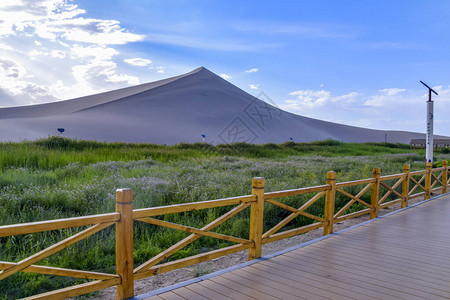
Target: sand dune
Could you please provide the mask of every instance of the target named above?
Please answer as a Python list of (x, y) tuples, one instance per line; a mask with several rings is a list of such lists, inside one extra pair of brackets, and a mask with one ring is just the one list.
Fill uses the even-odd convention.
[(105, 141), (140, 142), (166, 144), (175, 144), (181, 142), (198, 142), (203, 140), (202, 135), (206, 135), (205, 141), (212, 144), (239, 142), (264, 143), (270, 142), (279, 143), (287, 141), (292, 137), (296, 141), (324, 140), (329, 138), (347, 142), (384, 142), (386, 133), (388, 142), (408, 143), (413, 138), (424, 138), (424, 134), (398, 131), (385, 131), (368, 129), (344, 125), (308, 118), (281, 110), (243, 91), (205, 68), (199, 68), (189, 73), (163, 80), (81, 98), (45, 104), (0, 109), (0, 141), (32, 140), (58, 134), (56, 128), (65, 128), (64, 136), (72, 138)]

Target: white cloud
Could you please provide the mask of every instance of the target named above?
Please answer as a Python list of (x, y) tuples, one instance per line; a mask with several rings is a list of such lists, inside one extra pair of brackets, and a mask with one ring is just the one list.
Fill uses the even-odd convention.
[(81, 42), (96, 44), (123, 44), (143, 40), (144, 36), (129, 32), (120, 26), (120, 22), (113, 20), (105, 20), (79, 17), (87, 12), (78, 8), (78, 5), (70, 3), (64, 0), (41, 0), (29, 1), (25, 0), (9, 1), (2, 0), (0, 7), (0, 11), (3, 11), (2, 16), (2, 22), (0, 22), (0, 35), (14, 35), (20, 32), (24, 32), (35, 34), (39, 37), (45, 39), (53, 40), (60, 38), (70, 41)]
[(28, 54), (30, 58), (31, 59), (35, 59), (39, 56), (44, 56), (49, 55), (49, 53), (41, 51), (35, 50), (33, 50), (28, 53)]
[[(93, 91), (101, 89), (104, 90), (103, 83), (123, 83), (131, 85), (140, 84), (138, 77), (117, 73), (117, 64), (111, 60), (111, 56), (115, 56), (116, 52), (103, 47), (101, 48), (93, 48), (95, 49), (94, 53), (96, 54), (88, 63), (76, 65), (72, 68), (72, 72), (73, 76), (78, 83), (92, 88)], [(84, 54), (85, 49), (80, 51)]]
[(288, 103), (291, 108), (295, 107), (299, 109), (302, 107), (307, 107), (311, 108), (317, 106), (322, 106), (331, 99), (331, 93), (323, 90), (316, 91), (312, 90), (306, 90), (304, 91), (300, 90), (289, 93), (288, 95), (297, 96), (297, 100), (287, 100), (286, 103)]
[(255, 84), (249, 84), (250, 89), (254, 90), (258, 90), (259, 84), (253, 85)]
[[(395, 88), (388, 88), (384, 89), (380, 89), (371, 94), (363, 94), (355, 92), (346, 93), (341, 95), (333, 95), (332, 92), (324, 90), (299, 90), (289, 94), (296, 97), (284, 101), (280, 106), (282, 109), (308, 117), (344, 124), (368, 128), (384, 130), (405, 130), (419, 132), (423, 132), (425, 128), (425, 101), (426, 95), (420, 90), (416, 92)], [(445, 129), (446, 112), (450, 98), (450, 87), (435, 87), (440, 96), (435, 98), (435, 114), (436, 122), (435, 130), (437, 134), (442, 133)]]
[(151, 65), (152, 61), (147, 59), (139, 58), (132, 58), (130, 59), (124, 59), (124, 63), (125, 62), (133, 66), (142, 66), (142, 67)]
[[(450, 86), (447, 86), (446, 88), (442, 86), (436, 86), (432, 88), (439, 94), (437, 96), (433, 94), (433, 100), (435, 100), (439, 102), (450, 102)], [(428, 100), (428, 94), (427, 92), (426, 97)]]
[(342, 102), (352, 103), (356, 102), (356, 98), (359, 94), (356, 92), (353, 92), (339, 96), (333, 97), (332, 96), (331, 101), (335, 103)]
[(233, 77), (224, 73), (219, 75), (224, 79), (227, 80), (233, 79), (231, 78)]
[(150, 66), (149, 69), (152, 70), (156, 70), (157, 73), (164, 73), (164, 67), (160, 66)]
[(391, 103), (394, 101), (398, 101), (398, 97), (391, 97), (397, 95), (406, 91), (406, 89), (392, 88), (385, 88), (387, 89), (382, 89), (378, 91), (381, 92), (381, 95), (374, 95), (370, 97), (365, 101), (363, 105), (367, 106), (378, 107), (382, 107)]
[(338, 116), (334, 115), (337, 111), (342, 110), (352, 109), (359, 96), (358, 92), (352, 92), (334, 97), (329, 91), (323, 90), (297, 90), (288, 94), (297, 98), (285, 100), (279, 107), (285, 110), (302, 115), (314, 117), (321, 119), (334, 119)]
[(367, 101), (365, 101), (363, 105), (368, 106), (377, 107), (381, 107), (385, 105), (388, 99), (389, 98), (384, 95), (373, 95), (375, 96), (371, 96)]
[(0, 59), (0, 93), (4, 95), (1, 105), (10, 105), (25, 104), (22, 99), (33, 100), (39, 100), (39, 99), (48, 101), (55, 100), (50, 94), (48, 87), (44, 85), (40, 85), (27, 81), (27, 71), (22, 65), (15, 61), (10, 59)]
[(399, 94), (400, 93), (406, 91), (406, 89), (392, 88), (387, 88), (385, 89), (384, 89), (378, 91), (383, 92), (390, 96), (393, 95)]
[(73, 58), (89, 58), (99, 60), (111, 60), (114, 56), (119, 54), (119, 52), (113, 48), (107, 47), (103, 45), (99, 45), (84, 46), (77, 44), (76, 44), (72, 47), (71, 52), (71, 54)]
[(77, 5), (67, 3), (67, 1), (61, 0), (34, 0), (36, 1), (19, 0), (13, 1), (3, 0), (0, 4), (0, 11), (3, 11), (2, 16), (2, 22), (0, 24), (0, 35), (13, 35), (19, 32), (35, 30), (37, 26), (59, 19), (69, 19), (86, 12), (84, 10), (78, 9)]
[(72, 94), (78, 96), (82, 96), (90, 94), (97, 93), (110, 89), (114, 89), (130, 85), (138, 85), (140, 82), (138, 77), (117, 73), (117, 65), (113, 61), (105, 60), (93, 60), (89, 63), (72, 66), (72, 74), (76, 82), (76, 84), (70, 87), (63, 88), (59, 87), (59, 91), (69, 92)]
[[(57, 99), (66, 99), (141, 83), (139, 77), (121, 72), (116, 58), (120, 53), (113, 45), (124, 44), (143, 40), (145, 36), (131, 32), (122, 26), (119, 21), (115, 20), (85, 17), (86, 11), (69, 0), (0, 0), (0, 64), (0, 93), (2, 97), (1, 105), (23, 105), (31, 102), (35, 103), (53, 101)], [(131, 63), (147, 66), (152, 62), (144, 59), (133, 59)], [(164, 72), (163, 67), (159, 67), (156, 72)]]
[(52, 57), (57, 58), (61, 58), (61, 59), (66, 57), (66, 53), (65, 51), (57, 50), (52, 50), (51, 55)]
[(5, 79), (18, 79), (23, 78), (26, 72), (25, 68), (13, 60), (0, 58), (0, 76), (1, 76)]
[(81, 18), (71, 19), (55, 20), (41, 24), (35, 26), (36, 33), (42, 38), (47, 39), (54, 39), (59, 37), (69, 41), (108, 45), (109, 44), (127, 44), (125, 43), (140, 41), (144, 39), (144, 35), (139, 35), (125, 31), (120, 25), (120, 22), (113, 20), (107, 20), (87, 19), (80, 17)]
[(244, 71), (247, 73), (253, 73), (259, 71), (259, 69), (257, 68), (253, 68), (248, 70)]
[(0, 43), (0, 49), (11, 51), (15, 50), (14, 49), (14, 48), (9, 45), (2, 43)]

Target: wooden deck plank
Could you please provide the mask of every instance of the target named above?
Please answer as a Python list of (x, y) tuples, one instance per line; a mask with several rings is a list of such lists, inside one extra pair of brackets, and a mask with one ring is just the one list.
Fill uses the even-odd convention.
[[(389, 228), (399, 228), (399, 229), (403, 228), (408, 229), (408, 228), (416, 230), (422, 230), (429, 227), (423, 227), (423, 225), (436, 225), (440, 223), (435, 220), (430, 220), (430, 218), (436, 218), (437, 220), (441, 219), (445, 217), (445, 215), (441, 215), (435, 214), (432, 216), (431, 215), (425, 218), (421, 215), (422, 218), (417, 218), (411, 217), (411, 218), (406, 215), (402, 218), (392, 219), (382, 223)], [(450, 232), (450, 229), (443, 228), (443, 230), (435, 233), (439, 236), (448, 236)], [(372, 228), (376, 226), (376, 222), (372, 223), (374, 224), (369, 224), (368, 228)], [(386, 220), (381, 220), (384, 221)]]
[[(426, 224), (419, 220), (411, 220), (410, 219), (411, 223), (404, 223), (396, 222), (384, 223), (386, 230), (391, 230), (402, 231), (403, 233), (410, 232), (423, 232), (424, 230), (423, 226), (426, 226), (426, 228), (431, 228), (435, 226), (439, 227), (443, 223), (438, 223), (430, 222)], [(446, 238), (450, 237), (450, 230), (446, 228), (442, 228), (442, 231), (436, 232), (435, 236), (438, 237)], [(373, 225), (371, 226), (367, 225), (367, 230), (373, 229), (375, 230), (380, 229)], [(355, 233), (360, 231), (363, 228), (356, 228)], [(440, 217), (438, 216), (434, 217), (441, 218), (445, 218), (444, 216)], [(346, 234), (348, 233), (350, 232), (346, 232)]]
[(409, 290), (405, 289), (405, 291), (398, 291), (396, 286), (388, 282), (381, 282), (376, 281), (366, 282), (361, 280), (361, 276), (357, 275), (337, 269), (333, 269), (333, 273), (327, 272), (330, 268), (305, 261), (301, 263), (303, 268), (308, 268), (307, 272), (300, 271), (298, 267), (292, 268), (292, 263), (286, 264), (269, 260), (254, 266), (257, 267), (266, 266), (274, 270), (278, 268), (280, 272), (285, 272), (292, 275), (291, 279), (298, 276), (305, 276), (305, 274), (310, 278), (330, 284), (330, 288), (336, 286), (366, 295), (370, 296), (371, 299), (384, 299), (388, 298), (393, 299), (415, 299), (417, 300), (426, 298), (427, 293), (423, 293), (422, 297), (408, 294)]
[[(404, 241), (410, 244), (415, 244), (420, 247), (428, 250), (437, 248), (438, 252), (440, 247), (436, 247), (428, 243), (437, 243), (438, 246), (444, 247), (448, 250), (449, 245), (446, 238), (435, 236), (434, 235), (430, 236), (430, 232), (426, 231), (422, 233), (416, 230), (411, 229), (409, 233), (406, 235), (401, 236), (397, 233), (393, 232), (385, 232), (390, 230), (388, 229), (383, 232), (382, 228), (373, 228), (373, 227), (364, 232), (367, 234), (359, 234), (359, 232), (346, 232), (341, 235), (336, 236), (336, 240), (340, 239), (345, 240), (351, 240), (357, 236), (361, 238), (361, 241), (374, 242), (373, 240), (375, 239), (391, 241), (395, 244), (399, 244), (403, 245), (400, 241)], [(378, 246), (375, 243), (374, 246)], [(374, 229), (379, 230), (375, 231)]]
[[(442, 273), (448, 273), (450, 264), (442, 264), (442, 259), (438, 259), (437, 263), (433, 264), (432, 257), (429, 259), (422, 254), (425, 252), (420, 252), (420, 256), (414, 256), (409, 252), (407, 256), (405, 251), (399, 252), (397, 248), (387, 249), (386, 247), (383, 252), (377, 251), (358, 241), (342, 243), (337, 240), (327, 240), (326, 247), (332, 247), (334, 251), (347, 252), (362, 257), (374, 257), (398, 264), (410, 264), (422, 268), (429, 267), (433, 272)], [(318, 247), (317, 244), (313, 244), (312, 247)]]
[[(297, 289), (300, 294), (308, 288), (319, 295), (319, 299), (326, 297), (333, 299), (383, 299), (386, 297), (376, 297), (369, 292), (360, 293), (362, 290), (354, 289), (346, 289), (338, 285), (331, 280), (329, 282), (334, 284), (328, 286), (317, 277), (312, 273), (300, 272), (296, 270), (293, 272), (289, 272), (289, 267), (285, 267), (284, 269), (278, 269), (277, 264), (267, 261), (267, 264), (260, 263), (252, 266), (254, 268), (263, 272), (261, 276), (267, 276), (267, 279), (275, 280), (294, 289)], [(251, 272), (251, 268), (245, 270)], [(305, 279), (309, 284), (304, 283)], [(309, 295), (307, 298), (312, 299)], [(329, 292), (332, 290), (331, 295)]]
[[(358, 242), (375, 243), (384, 247), (390, 246), (388, 247), (404, 248), (408, 250), (419, 252), (423, 251), (432, 253), (436, 253), (438, 255), (442, 255), (450, 251), (450, 247), (446, 244), (445, 239), (447, 238), (439, 239), (432, 239), (423, 237), (423, 238), (419, 235), (415, 236), (407, 237), (381, 235), (374, 233), (369, 232), (368, 235), (373, 235), (370, 237), (363, 237), (356, 235), (348, 236), (349, 240), (353, 237), (358, 237)], [(414, 242), (413, 239), (421, 240), (421, 243)]]
[(344, 241), (336, 238), (335, 241), (346, 245), (350, 247), (361, 247), (362, 250), (366, 249), (367, 251), (371, 250), (378, 253), (385, 253), (388, 255), (400, 256), (407, 257), (414, 260), (418, 261), (422, 261), (430, 264), (439, 265), (447, 267), (450, 267), (450, 261), (444, 260), (438, 257), (431, 255), (427, 255), (426, 256), (427, 252), (416, 250), (410, 247), (402, 250), (397, 247), (394, 247), (390, 245), (384, 245), (384, 247), (380, 247), (379, 245), (372, 245), (369, 243), (362, 241), (358, 241), (353, 239), (349, 239)]
[[(383, 226), (387, 230), (393, 229), (397, 230), (403, 230), (405, 233), (410, 231), (413, 232), (417, 231), (420, 232), (426, 231), (434, 226), (443, 223), (439, 222), (430, 220), (431, 216), (427, 219), (404, 219), (388, 220), (384, 223), (385, 219), (381, 219), (376, 222), (371, 223), (361, 227), (355, 228), (354, 232), (360, 232), (365, 226), (365, 230), (382, 229)], [(448, 237), (450, 230), (446, 228), (442, 228), (442, 230), (436, 231), (433, 236)], [(442, 218), (445, 218), (445, 216), (434, 216), (432, 217), (442, 221)], [(347, 231), (346, 234), (351, 232)], [(417, 213), (421, 213), (418, 210)], [(413, 208), (414, 210), (417, 208)], [(407, 215), (404, 216), (407, 217)]]
[[(383, 283), (392, 283), (396, 285), (398, 290), (404, 289), (406, 291), (412, 289), (416, 289), (420, 291), (424, 291), (428, 293), (442, 297), (445, 297), (446, 291), (438, 290), (442, 288), (442, 286), (438, 284), (430, 283), (429, 282), (425, 283), (419, 280), (412, 278), (408, 278), (407, 274), (403, 274), (406, 276), (401, 276), (387, 272), (382, 272), (365, 267), (363, 267), (346, 262), (342, 264), (331, 264), (327, 261), (317, 260), (311, 259), (312, 263), (316, 264), (320, 264), (329, 270), (327, 274), (334, 274), (336, 268), (353, 274), (357, 274), (360, 278), (364, 278), (369, 281)], [(304, 260), (309, 259), (305, 256), (296, 259)]]
[(182, 297), (177, 294), (176, 294), (172, 291), (170, 291), (163, 294), (157, 296), (159, 296), (163, 299), (168, 300), (184, 300), (187, 298)]
[[(406, 241), (410, 243), (415, 243), (419, 247), (423, 247), (427, 245), (426, 242), (433, 241), (448, 248), (446, 241), (447, 238), (437, 237), (427, 237), (423, 236), (423, 237), (419, 234), (413, 234), (417, 232), (412, 231), (410, 236), (403, 237), (398, 237), (397, 241), (402, 240)], [(366, 235), (361, 235), (362, 239), (366, 241), (371, 241), (371, 239), (381, 239), (383, 238), (390, 239), (391, 235), (375, 232), (366, 231)], [(352, 234), (345, 232), (346, 233), (336, 237), (336, 240), (339, 236), (339, 239), (351, 239), (356, 236), (360, 236), (360, 235)], [(436, 248), (432, 246), (430, 247), (426, 247), (427, 250)], [(420, 240), (420, 242), (415, 242), (415, 240)], [(397, 235), (392, 235), (395, 237)]]
[[(443, 249), (447, 250), (450, 249), (450, 245), (445, 240), (450, 237), (444, 236), (430, 235), (428, 231), (420, 231), (415, 229), (411, 229), (407, 231), (403, 232), (399, 232), (398, 230), (391, 228), (384, 230), (379, 226), (377, 227), (367, 228), (364, 235), (361, 235), (361, 232), (354, 232), (348, 231), (341, 235), (345, 237), (351, 238), (356, 236), (364, 238), (368, 240), (375, 238), (389, 242), (391, 241), (395, 242), (400, 243), (400, 241), (405, 242), (410, 244), (414, 244), (422, 247), (427, 245), (427, 249), (434, 249), (438, 250)], [(436, 242), (439, 246), (435, 245)]]
[(205, 297), (185, 287), (183, 287), (173, 290), (173, 292), (182, 297), (187, 299), (210, 300), (210, 298)]
[[(426, 228), (421, 225), (424, 224), (438, 224), (440, 219), (446, 216), (450, 211), (443, 214), (437, 212), (433, 213), (426, 213), (421, 210), (420, 215), (414, 216), (410, 216), (408, 211), (403, 211), (398, 213), (398, 215), (392, 215), (387, 217), (389, 218), (378, 219), (371, 223), (363, 226), (367, 228), (372, 228), (376, 226), (380, 223), (386, 224), (387, 228), (394, 227), (410, 227), (414, 229), (420, 230)], [(438, 234), (448, 235), (450, 229), (444, 229), (443, 231), (439, 231)], [(417, 207), (412, 208), (415, 210), (417, 209), (420, 210), (421, 208)], [(354, 228), (358, 231), (361, 230), (361, 226), (360, 228)], [(444, 201), (449, 201), (447, 200), (441, 200)]]
[(148, 299), (262, 299), (402, 299), (408, 300), (450, 299), (450, 262), (447, 258), (450, 248), (450, 194), (412, 208), (384, 217), (303, 247), (257, 263), (155, 296)]
[[(409, 293), (410, 289), (414, 289), (415, 285), (411, 284), (406, 287), (402, 287), (399, 283), (399, 279), (395, 276), (388, 277), (387, 279), (378, 273), (370, 272), (352, 267), (347, 263), (342, 265), (332, 264), (318, 260), (311, 259), (307, 257), (303, 257), (300, 261), (298, 259), (292, 260), (284, 260), (284, 262), (278, 261), (270, 261), (274, 263), (295, 266), (296, 270), (304, 268), (308, 274), (313, 273), (319, 276), (330, 278), (339, 282), (343, 281), (342, 276), (355, 280), (355, 286), (362, 286), (364, 282), (372, 283), (373, 285), (378, 286), (376, 290), (377, 292), (381, 292), (384, 286), (389, 286), (394, 291), (400, 291), (403, 293)], [(400, 297), (400, 294), (396, 294), (397, 297)], [(416, 293), (411, 292), (414, 296)], [(384, 291), (387, 295), (388, 292)]]
[[(413, 260), (409, 258), (405, 258), (401, 253), (397, 256), (391, 255), (384, 253), (374, 252), (369, 249), (363, 249), (365, 253), (362, 253), (361, 248), (353, 248), (347, 247), (343, 249), (339, 248), (339, 244), (332, 245), (328, 244), (329, 247), (333, 247), (333, 252), (337, 255), (344, 255), (355, 257), (364, 258), (368, 259), (370, 257), (371, 261), (380, 261), (383, 263), (388, 263), (394, 266), (408, 266), (416, 270), (428, 269), (435, 274), (439, 274), (441, 276), (448, 276), (449, 272), (448, 268), (443, 267), (439, 265), (432, 265), (428, 263), (425, 263), (422, 261)], [(318, 247), (315, 245), (311, 245), (311, 247)], [(396, 255), (396, 252), (392, 253)]]
[(268, 268), (259, 263), (238, 271), (248, 275), (249, 277), (254, 278), (264, 284), (271, 284), (292, 294), (296, 294), (309, 299), (322, 299), (326, 298), (337, 299), (355, 299), (364, 295), (349, 291), (343, 290), (339, 288), (334, 288), (333, 293), (329, 293), (329, 290), (319, 286), (322, 285), (307, 277), (298, 275), (294, 277), (288, 272), (277, 272), (276, 270)]
[[(422, 240), (431, 240), (441, 242), (442, 245), (448, 248), (450, 246), (445, 241), (445, 239), (450, 238), (450, 235), (445, 235), (433, 234), (431, 237), (428, 230), (422, 230), (409, 228), (409, 229), (402, 227), (391, 227), (384, 230), (379, 230), (382, 228), (367, 228), (367, 234), (376, 234), (381, 236), (390, 237), (396, 237), (400, 238), (404, 240), (408, 240), (418, 238)], [(346, 234), (353, 234), (350, 232), (346, 232)], [(377, 229), (376, 230), (371, 229)], [(410, 241), (413, 242), (415, 241)]]
[[(365, 265), (369, 267), (373, 265), (376, 265), (378, 269), (382, 269), (391, 268), (395, 269), (401, 272), (407, 272), (421, 277), (425, 276), (429, 278), (429, 279), (442, 280), (443, 276), (449, 276), (450, 274), (449, 272), (436, 272), (435, 270), (431, 270), (427, 268), (421, 268), (407, 262), (402, 264), (397, 261), (389, 262), (389, 255), (381, 258), (372, 256), (368, 256), (364, 257), (363, 256), (354, 254), (347, 251), (339, 251), (334, 248), (330, 248), (326, 250), (321, 247), (315, 247), (315, 251), (318, 253), (322, 253), (325, 255), (330, 249), (337, 258), (344, 258), (355, 263), (361, 262)], [(385, 257), (388, 261), (384, 261)]]
[(239, 277), (243, 277), (247, 276), (248, 278), (252, 278), (261, 284), (262, 283), (267, 285), (273, 288), (278, 290), (282, 290), (289, 294), (284, 297), (292, 300), (292, 295), (296, 295), (294, 299), (324, 299), (316, 295), (317, 294), (312, 294), (306, 291), (292, 288), (289, 286), (284, 284), (280, 284), (276, 281), (271, 279), (270, 277), (268, 281), (263, 275), (261, 278), (255, 277), (253, 273), (246, 268), (245, 270), (237, 270), (240, 272), (233, 271), (233, 275), (238, 275)]
[(210, 280), (240, 292), (248, 296), (258, 299), (280, 299), (282, 298), (277, 298), (269, 295), (263, 291), (261, 289), (264, 287), (262, 286), (255, 285), (254, 287), (249, 287), (240, 283), (230, 280), (229, 279), (222, 276), (218, 276), (210, 279)]
[(411, 288), (417, 287), (417, 289), (423, 290), (435, 295), (446, 297), (450, 297), (449, 284), (450, 282), (446, 282), (443, 280), (431, 280), (425, 277), (418, 276), (404, 272), (400, 272), (392, 268), (386, 269), (381, 269), (374, 265), (367, 266), (367, 264), (363, 262), (355, 263), (354, 260), (349, 260), (341, 258), (331, 257), (322, 257), (313, 253), (311, 253), (304, 251), (299, 255), (293, 252), (286, 253), (283, 257), (288, 256), (300, 261), (308, 259), (312, 260), (318, 263), (322, 263), (331, 269), (335, 266), (338, 266), (347, 268), (349, 272), (360, 271), (362, 276), (369, 277), (377, 277), (373, 280), (388, 281), (399, 285), (408, 286)]
[[(377, 239), (382, 240), (393, 246), (401, 243), (401, 246), (406, 246), (410, 245), (427, 251), (439, 252), (444, 253), (450, 251), (450, 246), (444, 240), (448, 238), (430, 238), (424, 235), (422, 235), (416, 232), (418, 234), (405, 235), (401, 236), (401, 234), (394, 232), (386, 232), (382, 234), (371, 232), (367, 232), (367, 235), (372, 235), (372, 237), (365, 238), (364, 241), (369, 241), (373, 240), (375, 235)], [(412, 239), (420, 239), (422, 243), (417, 243)], [(350, 235), (350, 237), (359, 236), (360, 235)]]
[[(404, 281), (397, 279), (398, 278), (404, 278), (407, 276), (393, 276), (394, 280), (392, 277), (387, 276), (391, 280), (387, 281), (388, 280), (382, 281), (384, 279), (378, 276), (377, 278), (374, 274), (370, 274), (378, 281), (376, 282), (381, 282), (385, 286), (390, 285), (395, 282), (395, 286), (391, 286), (391, 289), (396, 290), (402, 291), (404, 293), (412, 293), (415, 295), (420, 295), (423, 290), (424, 290), (424, 286), (428, 286), (430, 282), (419, 282), (420, 285), (414, 284), (408, 284), (404, 288)], [(435, 293), (445, 297), (449, 296), (449, 289), (439, 291), (439, 289), (433, 289)], [(347, 262), (351, 266), (351, 262), (359, 264), (350, 258)], [(380, 264), (377, 263), (377, 261), (371, 259), (370, 262), (379, 266)], [(435, 287), (437, 287), (434, 282), (430, 283)], [(389, 268), (390, 267), (388, 263), (384, 267)], [(408, 274), (408, 270), (405, 270), (404, 274)], [(424, 279), (429, 274), (424, 274)], [(427, 295), (421, 295), (421, 297), (425, 297)], [(448, 278), (448, 274), (446, 277)]]
[(228, 273), (222, 275), (222, 276), (236, 282), (238, 282), (247, 286), (250, 287), (258, 286), (258, 290), (259, 290), (271, 296), (275, 299), (307, 299), (302, 297), (295, 297), (295, 296), (275, 287), (271, 282), (260, 280), (263, 278), (256, 278), (256, 280), (252, 280), (250, 275), (247, 279), (247, 277), (239, 275), (240, 272), (235, 271)]
[(187, 288), (210, 299), (219, 300), (226, 300), (233, 299), (216, 291), (208, 288), (199, 284), (193, 284), (186, 287)]
[(250, 300), (254, 300), (255, 298), (246, 295), (238, 291), (233, 289), (217, 283), (211, 280), (205, 280), (207, 281), (202, 281), (197, 284), (201, 286), (215, 291), (221, 294), (226, 295), (231, 298), (234, 299)]

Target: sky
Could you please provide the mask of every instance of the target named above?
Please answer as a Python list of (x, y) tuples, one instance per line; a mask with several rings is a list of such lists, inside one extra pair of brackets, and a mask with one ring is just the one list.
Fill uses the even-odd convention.
[(450, 0), (363, 0), (272, 1), (161, 0), (126, 1), (122, 0), (0, 0), (0, 107), (18, 106), (64, 100), (176, 76), (203, 66), (254, 96), (267, 95), (270, 102), (285, 110), (308, 117), (368, 128), (425, 132), (427, 89), (418, 81), (423, 80), (440, 94), (433, 97), (435, 110), (434, 119), (434, 134), (450, 135), (450, 40)]

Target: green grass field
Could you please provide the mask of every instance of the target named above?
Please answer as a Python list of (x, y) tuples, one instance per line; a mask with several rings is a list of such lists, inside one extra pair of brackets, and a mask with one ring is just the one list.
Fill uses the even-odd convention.
[[(336, 171), (338, 182), (371, 177), (373, 167), (380, 167), (383, 174), (402, 173), (404, 163), (410, 163), (412, 170), (424, 169), (424, 150), (410, 150), (408, 145), (386, 144), (359, 144), (343, 143), (331, 140), (309, 143), (294, 143), (254, 145), (240, 143), (231, 145), (183, 144), (168, 146), (145, 144), (104, 143), (56, 138), (50, 138), (32, 142), (0, 143), (0, 225), (113, 212), (115, 207), (115, 189), (129, 187), (134, 191), (134, 208), (142, 208), (244, 195), (251, 193), (251, 177), (266, 177), (266, 191), (290, 189), (325, 184), (326, 171)], [(79, 269), (114, 273), (115, 255), (114, 228), (111, 227), (44, 260), (40, 264)], [(85, 228), (77, 228), (0, 239), (0, 260), (15, 262)], [(21, 273), (0, 281), (0, 299), (14, 299), (81, 282), (67, 278)], [(144, 224), (135, 224), (135, 263), (141, 263), (185, 237), (185, 233)], [(199, 227), (215, 219), (230, 208), (222, 208), (165, 216), (164, 220)], [(248, 238), (248, 211), (244, 211), (218, 228), (217, 232)], [(203, 237), (175, 255), (174, 259), (225, 246), (226, 242)], [(266, 206), (265, 212), (266, 228), (271, 228), (288, 214), (273, 206)], [(299, 207), (306, 198), (302, 196), (284, 198), (285, 203)], [(300, 217), (284, 229), (306, 224), (311, 221)], [(321, 214), (320, 203), (310, 208), (310, 213)], [(436, 153), (436, 163), (449, 157), (444, 153)], [(337, 198), (337, 207), (344, 205), (344, 199)]]

